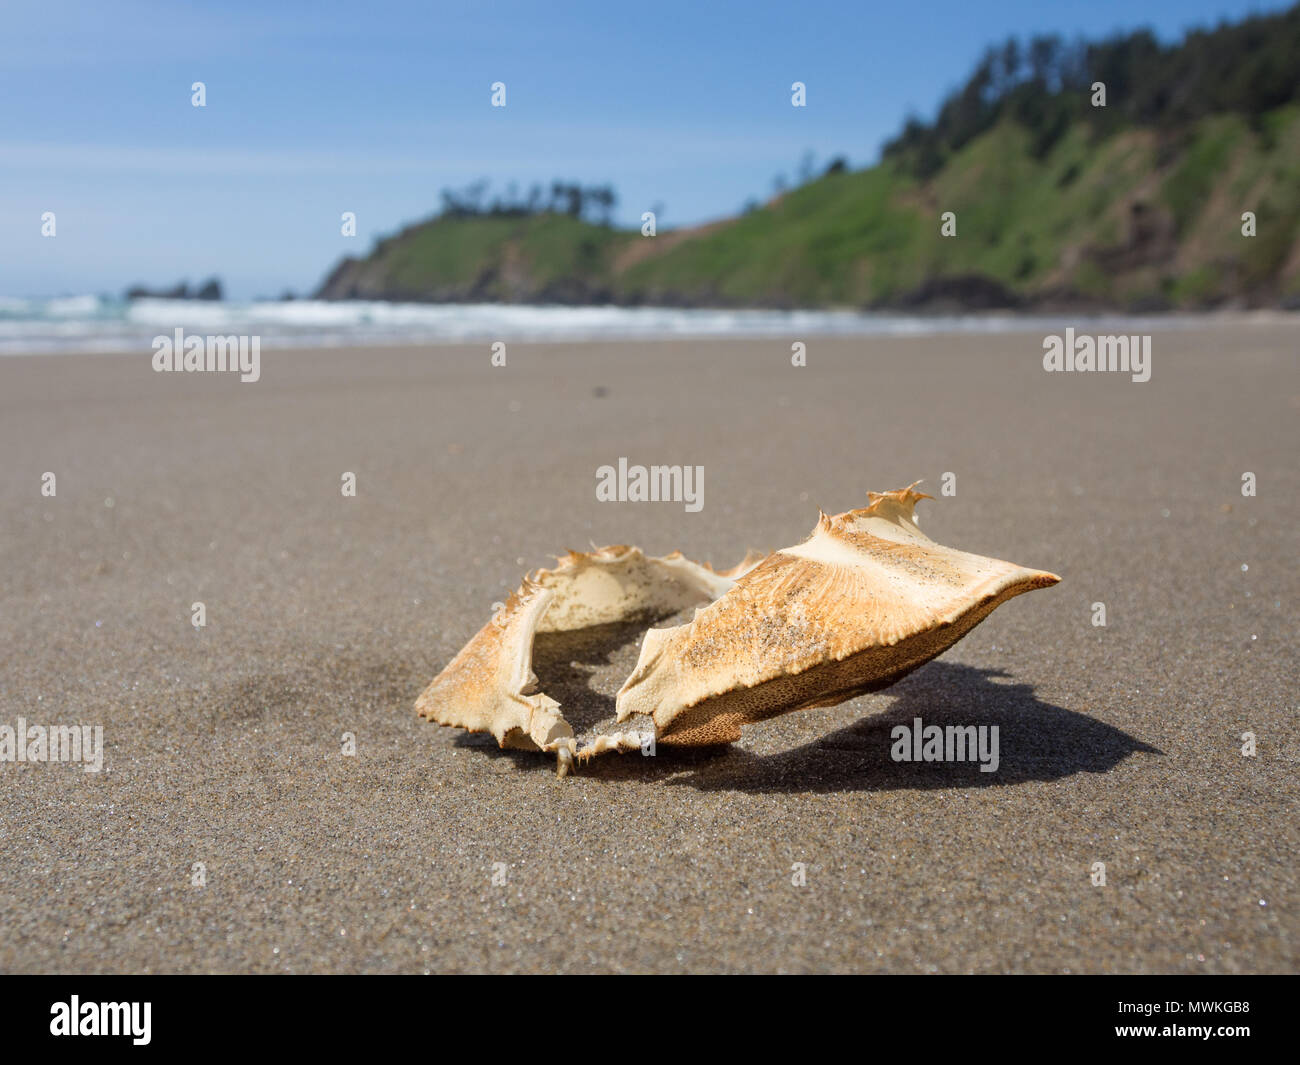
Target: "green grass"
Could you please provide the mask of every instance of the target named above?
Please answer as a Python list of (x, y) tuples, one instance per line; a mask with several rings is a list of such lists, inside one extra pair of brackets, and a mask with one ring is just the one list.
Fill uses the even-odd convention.
[(1196, 216), (1209, 199), (1211, 192), (1222, 179), (1235, 150), (1248, 134), (1244, 121), (1236, 116), (1214, 116), (1202, 122), (1189, 148), (1162, 186), (1162, 197), (1172, 212), (1179, 234), (1187, 232)]

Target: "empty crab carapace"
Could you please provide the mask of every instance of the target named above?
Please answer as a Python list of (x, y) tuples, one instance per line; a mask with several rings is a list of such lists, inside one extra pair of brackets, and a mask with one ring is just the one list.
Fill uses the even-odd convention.
[(540, 690), (531, 665), (536, 634), (569, 631), (608, 623), (660, 617), (697, 605), (694, 619), (682, 625), (646, 631), (636, 667), (616, 697), (618, 722), (643, 714), (652, 722), (657, 743), (701, 746), (737, 740), (742, 725), (803, 708), (828, 705), (886, 687), (947, 649), (1010, 597), (1059, 582), (1057, 575), (937, 545), (916, 524), (914, 507), (925, 496), (913, 487), (869, 495), (869, 506), (832, 517), (822, 514), (809, 539), (759, 560), (751, 555), (731, 570), (719, 572), (675, 554), (655, 559), (624, 545), (564, 557), (556, 569), (535, 572), (419, 697), (416, 710), (429, 720), (493, 734), (500, 746), (556, 752), (561, 775), (577, 760), (608, 752), (641, 749), (646, 736), (634, 731), (598, 735), (580, 748), (556, 701)]

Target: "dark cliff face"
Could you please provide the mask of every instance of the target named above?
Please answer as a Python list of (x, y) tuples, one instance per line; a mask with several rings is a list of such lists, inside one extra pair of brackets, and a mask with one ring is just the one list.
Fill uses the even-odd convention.
[(580, 278), (565, 278), (541, 282), (525, 277), (505, 278), (497, 267), (488, 267), (463, 283), (414, 286), (393, 282), (384, 272), (363, 260), (348, 258), (339, 263), (314, 294), (314, 298), (325, 300), (361, 300), (424, 303), (495, 303), (595, 305), (617, 302), (612, 289)]

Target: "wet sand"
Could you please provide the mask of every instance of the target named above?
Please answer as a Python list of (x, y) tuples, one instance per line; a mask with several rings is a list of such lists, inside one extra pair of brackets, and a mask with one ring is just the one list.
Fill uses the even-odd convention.
[[(492, 368), (488, 346), (263, 353), (261, 378), (154, 373), (144, 354), (0, 359), (1, 724), (102, 724), (105, 768), (0, 761), (0, 964), (5, 972), (671, 971), (1112, 972), (1295, 971), (1300, 964), (1297, 692), (1300, 328), (1209, 319), (1201, 330), (1155, 333), (1152, 379), (1043, 372), (1041, 334), (808, 341), (808, 367), (791, 368), (789, 340), (508, 346), (508, 367)], [(527, 571), (567, 548), (622, 542), (731, 565), (747, 550), (795, 544), (818, 518), (919, 478), (936, 495), (953, 472), (957, 494), (920, 504), (921, 526), (938, 542), (1060, 573), (1061, 585), (1008, 602), (950, 651), (887, 691), (751, 726), (732, 748), (609, 757), (560, 782), (551, 761), (416, 719), (413, 700)], [(637, 649), (552, 646), (540, 668), (582, 717), (607, 711)], [(596, 502), (596, 467), (628, 462), (704, 466), (704, 506)], [(891, 761), (891, 728), (924, 723), (999, 726), (1001, 767)], [(1241, 496), (1244, 471), (1258, 476), (1258, 496)], [(57, 474), (57, 496), (40, 495), (44, 472)], [(356, 473), (356, 498), (341, 495), (344, 472)], [(1257, 736), (1258, 756), (1242, 757), (1245, 731)]]

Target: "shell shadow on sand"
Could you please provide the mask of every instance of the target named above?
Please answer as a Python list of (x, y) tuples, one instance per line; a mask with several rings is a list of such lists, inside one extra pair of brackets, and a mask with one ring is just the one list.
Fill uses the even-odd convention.
[[(886, 713), (876, 713), (798, 747), (764, 756), (734, 745), (694, 748), (660, 747), (652, 759), (634, 753), (595, 762), (583, 772), (590, 780), (660, 782), (706, 790), (781, 793), (917, 790), (1011, 786), (1030, 781), (1052, 781), (1080, 773), (1106, 773), (1133, 753), (1164, 754), (1158, 749), (1089, 716), (1038, 699), (1030, 684), (1013, 682), (1007, 672), (935, 660), (876, 698), (893, 699)], [(996, 772), (981, 772), (978, 763), (896, 762), (891, 758), (892, 730), (920, 718), (925, 725), (998, 726), (1000, 763)], [(627, 634), (610, 632), (606, 641), (585, 642), (588, 653), (561, 671), (550, 671), (552, 687), (582, 711), (584, 724), (612, 712), (613, 697), (596, 691), (583, 665), (608, 663), (608, 646)], [(455, 743), (482, 751), (486, 757), (511, 759), (520, 770), (550, 773), (549, 767), (526, 752), (498, 749), (490, 737), (466, 734)], [(578, 647), (566, 640), (555, 645), (554, 664), (569, 660)]]
[[(1159, 754), (1163, 752), (1108, 724), (1037, 698), (1030, 684), (1006, 682), (1011, 675), (1002, 670), (977, 668), (958, 663), (932, 662), (888, 692), (895, 700), (884, 714), (874, 714), (802, 746), (770, 755), (758, 755), (735, 747), (725, 756), (669, 781), (706, 790), (738, 790), (752, 792), (823, 792), (944, 789), (1009, 786), (1031, 781), (1052, 781), (1080, 773), (1106, 773), (1134, 752)], [(895, 762), (891, 756), (893, 728), (912, 725), (917, 717), (927, 726), (997, 726), (999, 730), (999, 766), (995, 772), (982, 772), (977, 762)]]

